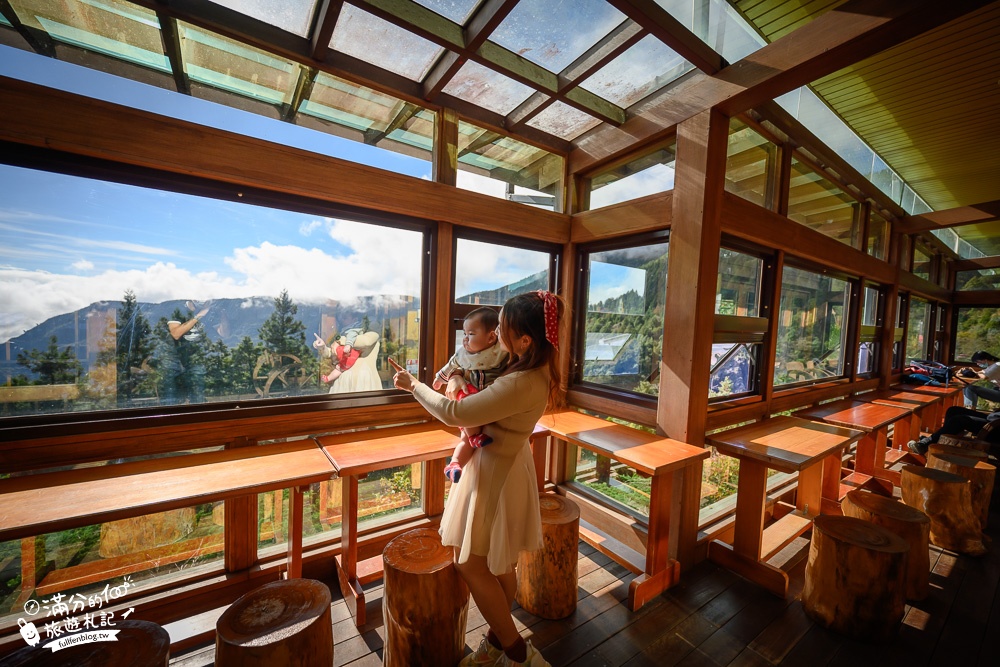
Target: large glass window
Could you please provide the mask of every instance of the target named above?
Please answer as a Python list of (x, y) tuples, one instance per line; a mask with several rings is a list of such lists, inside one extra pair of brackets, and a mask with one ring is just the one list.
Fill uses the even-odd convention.
[(550, 289), (550, 273), (551, 253), (493, 242), (458, 238), (456, 244), (455, 300), (458, 304), (501, 306), (511, 297), (531, 291)]
[(799, 223), (850, 246), (860, 249), (860, 203), (823, 175), (797, 158), (792, 158), (787, 217)]
[(912, 273), (916, 276), (927, 280), (931, 280), (932, 253), (925, 248), (922, 244), (917, 244), (914, 249), (914, 253), (912, 269)]
[(392, 387), (387, 352), (399, 359), (417, 359), (423, 240), (418, 227), (388, 227), (315, 212), (306, 213), (213, 199), (12, 167), (1, 167), (5, 224), (0, 229), (0, 302), (5, 304), (0, 340), (6, 341), (3, 363), (3, 415), (94, 410), (380, 390)]
[(676, 145), (672, 145), (656, 150), (629, 162), (603, 171), (590, 178), (589, 209), (595, 209), (670, 190), (674, 187), (674, 169)]
[(844, 375), (845, 350), (850, 284), (845, 280), (793, 267), (786, 266), (783, 273), (780, 297), (776, 352), (775, 385), (779, 385), (837, 377)]
[(905, 353), (907, 361), (914, 359), (923, 360), (927, 359), (932, 321), (931, 316), (931, 304), (923, 299), (914, 297), (910, 299)]
[(992, 307), (972, 307), (970, 308), (960, 308), (958, 312), (954, 356), (956, 361), (970, 361), (973, 353), (980, 350), (988, 351), (995, 355), (1000, 356), (1000, 308)]
[(730, 124), (730, 131), (728, 143), (725, 189), (761, 206), (769, 206), (770, 183), (774, 169), (777, 146), (766, 139), (740, 121), (733, 119)]
[(883, 313), (883, 295), (877, 288), (867, 285), (863, 288), (862, 301), (862, 314), (857, 374), (862, 375), (870, 375), (878, 371), (878, 360), (880, 345), (881, 328)]
[(890, 235), (890, 224), (888, 220), (874, 210), (872, 210), (869, 217), (867, 249), (867, 254), (878, 259), (886, 260), (888, 256), (889, 241)]
[(709, 394), (712, 399), (754, 392), (758, 389), (758, 370), (762, 343), (767, 330), (767, 319), (759, 316), (764, 262), (760, 258), (722, 247), (719, 259), (719, 274), (716, 298), (716, 313), (710, 372)]
[(583, 347), (583, 380), (616, 389), (654, 395), (658, 392), (657, 374), (661, 360), (668, 252), (668, 242), (662, 240), (642, 245), (592, 251), (583, 255), (581, 265), (584, 270), (584, 296), (587, 304), (584, 319), (585, 340)]

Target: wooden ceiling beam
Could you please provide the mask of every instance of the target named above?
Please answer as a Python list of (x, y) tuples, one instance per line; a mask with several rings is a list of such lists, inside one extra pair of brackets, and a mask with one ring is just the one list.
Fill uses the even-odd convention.
[(607, 0), (610, 4), (641, 26), (703, 72), (714, 75), (725, 67), (724, 59), (701, 39), (653, 0)]
[(1000, 219), (1000, 199), (988, 202), (905, 217), (899, 222), (899, 230), (905, 233), (913, 233), (960, 226), (970, 224), (988, 222)]
[(988, 4), (991, 0), (957, 0), (945, 4), (932, 0), (913, 0), (905, 3), (892, 0), (851, 0), (713, 75), (700, 72), (672, 87), (651, 96), (631, 109), (629, 121), (620, 127), (603, 127), (582, 136), (570, 159), (570, 171), (574, 173), (586, 171), (627, 151), (644, 142), (654, 140), (681, 122), (706, 109), (717, 108), (730, 117), (898, 44)]
[(310, 37), (310, 55), (314, 60), (323, 61), (328, 53), (331, 39), (343, 5), (343, 0), (322, 0), (316, 14)]
[(1000, 268), (1000, 256), (992, 256), (979, 258), (955, 261), (951, 267), (955, 272), (962, 271), (970, 271), (982, 269), (993, 269)]

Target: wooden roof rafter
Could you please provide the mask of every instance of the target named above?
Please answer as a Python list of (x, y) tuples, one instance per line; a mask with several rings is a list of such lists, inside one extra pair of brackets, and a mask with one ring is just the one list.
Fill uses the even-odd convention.
[(916, 215), (906, 216), (899, 222), (899, 230), (905, 233), (914, 233), (961, 226), (971, 224), (995, 221), (1000, 219), (1000, 200), (996, 200), (978, 204)]
[(634, 21), (700, 70), (709, 74), (715, 74), (725, 67), (725, 60), (702, 40), (653, 0), (607, 0), (610, 4)]
[(8, 0), (0, 0), (0, 13), (36, 53), (51, 57), (56, 57), (55, 43), (48, 34), (23, 24), (10, 4)]
[(321, 0), (314, 19), (314, 25), (310, 35), (311, 57), (315, 60), (322, 61), (326, 59), (331, 39), (343, 5), (343, 0)]

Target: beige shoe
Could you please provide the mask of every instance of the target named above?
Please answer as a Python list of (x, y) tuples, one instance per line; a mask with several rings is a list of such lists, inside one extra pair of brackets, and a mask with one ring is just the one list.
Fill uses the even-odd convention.
[(459, 667), (486, 667), (496, 665), (504, 655), (502, 651), (493, 646), (484, 635), (476, 651), (464, 657), (459, 663)]
[(515, 662), (509, 659), (506, 654), (501, 653), (500, 658), (495, 664), (499, 667), (552, 667), (550, 663), (546, 661), (538, 650), (531, 644), (530, 640), (527, 641), (527, 656), (525, 662)]

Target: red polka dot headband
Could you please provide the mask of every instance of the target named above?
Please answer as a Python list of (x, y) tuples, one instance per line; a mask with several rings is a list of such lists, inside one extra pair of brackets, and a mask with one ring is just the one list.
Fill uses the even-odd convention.
[(556, 297), (553, 293), (542, 290), (537, 290), (536, 293), (543, 303), (543, 308), (545, 324), (545, 337), (554, 348), (558, 349), (558, 301)]

